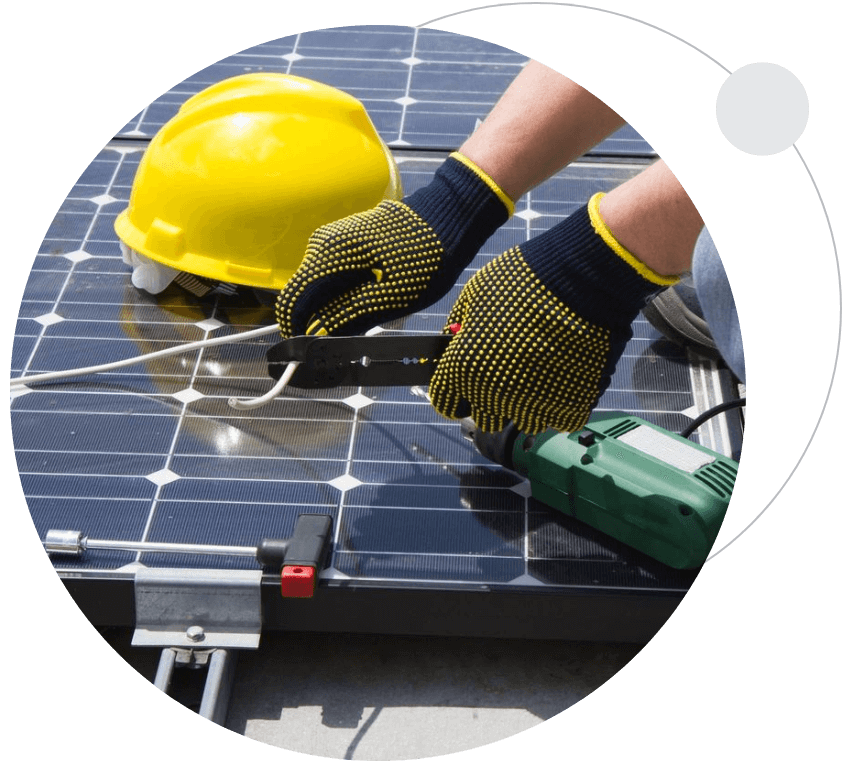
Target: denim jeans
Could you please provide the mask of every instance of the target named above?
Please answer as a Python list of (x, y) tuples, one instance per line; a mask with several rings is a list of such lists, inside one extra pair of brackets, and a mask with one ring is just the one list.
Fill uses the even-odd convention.
[(720, 353), (728, 366), (741, 381), (745, 384), (745, 369), (742, 340), (736, 306), (726, 274), (717, 250), (708, 231), (704, 229), (699, 237), (693, 254), (692, 272), (696, 293), (706, 321)]

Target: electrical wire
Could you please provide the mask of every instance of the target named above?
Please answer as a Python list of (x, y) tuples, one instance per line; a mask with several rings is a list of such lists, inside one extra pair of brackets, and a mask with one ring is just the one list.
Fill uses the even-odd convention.
[(299, 362), (295, 361), (289, 363), (281, 376), (272, 389), (262, 396), (253, 399), (245, 400), (240, 400), (234, 397), (228, 398), (228, 404), (231, 408), (242, 411), (254, 409), (262, 406), (270, 402), (282, 393), (298, 366)]
[[(10, 386), (13, 390), (17, 387), (105, 372), (154, 360), (215, 346), (239, 342), (271, 334), (280, 330), (276, 324), (233, 335), (193, 342), (131, 358), (89, 367), (43, 373), (17, 378), (10, 379)], [(258, 408), (268, 403), (280, 395), (298, 367), (299, 362), (292, 362), (287, 367), (275, 385), (264, 395), (254, 399), (240, 400), (235, 397), (228, 398), (228, 404), (231, 408), (242, 411)]]
[(63, 371), (57, 371), (10, 379), (11, 388), (28, 385), (104, 372), (200, 349), (242, 341), (264, 336), (279, 331), (279, 327), (275, 324), (237, 334), (188, 343), (124, 360), (94, 366)]
[(695, 430), (708, 420), (721, 413), (731, 409), (741, 408), (746, 405), (746, 398), (740, 398), (721, 403), (711, 408), (702, 413), (683, 429), (678, 434), (685, 438), (689, 437)]

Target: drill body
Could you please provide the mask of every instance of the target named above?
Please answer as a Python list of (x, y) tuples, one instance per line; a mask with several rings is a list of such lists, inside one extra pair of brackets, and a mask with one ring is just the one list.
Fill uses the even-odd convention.
[(551, 430), (531, 437), (510, 428), (498, 434), (471, 433), (474, 443), (483, 455), (528, 478), (533, 498), (595, 528), (669, 566), (679, 569), (694, 569), (704, 563), (715, 540), (726, 511), (736, 478), (737, 462), (635, 416), (617, 412), (596, 413), (582, 431), (568, 434)]

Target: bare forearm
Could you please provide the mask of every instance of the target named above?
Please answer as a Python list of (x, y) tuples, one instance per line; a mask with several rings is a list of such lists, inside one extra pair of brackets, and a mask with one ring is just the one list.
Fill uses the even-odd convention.
[(593, 95), (567, 78), (537, 62), (531, 60), (511, 84), (485, 120), (461, 147), (460, 152), (488, 174), (511, 199), (515, 200), (593, 147), (624, 124), (621, 117)]
[(619, 243), (656, 272), (663, 275), (675, 275), (689, 270), (694, 246), (703, 226), (702, 219), (686, 192), (663, 161), (659, 161), (641, 173), (613, 190), (600, 201), (599, 213)]
[[(460, 148), (460, 152), (490, 176), (511, 199), (515, 200), (593, 147), (624, 124), (621, 117), (596, 97), (572, 81), (538, 62), (530, 61), (508, 88), (485, 120)], [(634, 255), (660, 275), (677, 275), (689, 269), (694, 245), (703, 225), (701, 217), (685, 191), (664, 162), (660, 161), (612, 191), (602, 200), (599, 212), (617, 240)]]

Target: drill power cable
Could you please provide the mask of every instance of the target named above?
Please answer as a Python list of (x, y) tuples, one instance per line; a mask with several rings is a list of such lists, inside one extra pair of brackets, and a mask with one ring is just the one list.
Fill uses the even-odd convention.
[[(19, 387), (105, 372), (154, 360), (215, 346), (235, 343), (279, 332), (279, 328), (276, 324), (232, 335), (193, 342), (127, 359), (109, 363), (64, 371), (56, 371), (9, 379), (12, 392)], [(250, 409), (261, 406), (279, 395), (294, 373), (298, 363), (293, 361), (288, 367), (275, 386), (267, 394), (252, 400), (239, 400), (234, 397), (228, 400), (228, 404), (235, 409), (241, 410)]]
[(680, 436), (687, 438), (699, 427), (704, 423), (719, 414), (732, 409), (745, 407), (746, 403), (746, 398), (740, 398), (721, 403), (705, 411), (698, 416), (689, 424), (679, 432)]

